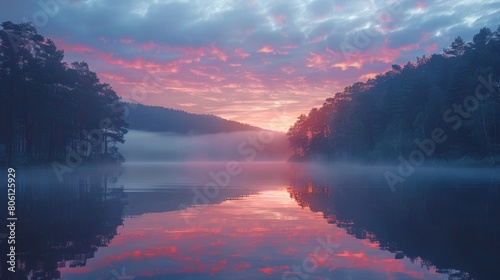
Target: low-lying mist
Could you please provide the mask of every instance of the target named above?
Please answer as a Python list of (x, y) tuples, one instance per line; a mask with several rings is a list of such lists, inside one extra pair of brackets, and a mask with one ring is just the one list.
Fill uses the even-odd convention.
[(223, 133), (204, 135), (183, 135), (160, 132), (150, 132), (130, 130), (125, 137), (126, 142), (118, 146), (120, 152), (125, 158), (127, 162), (192, 161), (223, 161), (227, 160), (244, 161), (285, 161), (289, 158), (291, 154), (285, 134), (277, 132), (259, 131), (252, 131)]

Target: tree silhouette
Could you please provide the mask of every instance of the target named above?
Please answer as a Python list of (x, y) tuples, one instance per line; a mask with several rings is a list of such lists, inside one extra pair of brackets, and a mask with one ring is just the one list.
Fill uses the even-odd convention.
[[(38, 34), (37, 30), (29, 23), (15, 24), (9, 21), (1, 23), (0, 38), (0, 116), (3, 121), (0, 125), (0, 161), (12, 163), (35, 163), (48, 162), (65, 156), (69, 150), (78, 151), (83, 158), (94, 160), (108, 159), (115, 160), (122, 158), (114, 147), (115, 142), (123, 142), (127, 125), (124, 120), (124, 110), (119, 98), (109, 85), (101, 83), (95, 73), (91, 71), (85, 62), (75, 62), (68, 65), (64, 60), (63, 50), (58, 50), (52, 41)], [(93, 138), (87, 133), (93, 131)]]
[[(337, 93), (319, 108), (313, 108), (308, 115), (301, 116), (288, 132), (290, 143), (295, 152), (293, 159), (327, 159), (341, 161), (394, 161), (399, 155), (406, 156), (417, 148), (415, 139), (430, 138), (434, 128), (442, 128), (448, 137), (446, 142), (436, 146), (435, 151), (429, 156), (431, 161), (443, 159), (461, 161), (468, 158), (470, 164), (481, 162), (489, 164), (497, 164), (500, 160), (500, 121), (499, 117), (500, 103), (500, 84), (497, 80), (500, 75), (500, 28), (492, 32), (489, 28), (482, 28), (478, 34), (474, 36), (473, 42), (466, 42), (458, 36), (443, 53), (418, 58), (416, 63), (408, 62), (404, 66), (392, 65), (392, 69), (365, 82), (358, 82)], [(483, 100), (473, 99), (480, 84), (483, 92), (496, 90)], [(325, 136), (318, 131), (324, 127)]]

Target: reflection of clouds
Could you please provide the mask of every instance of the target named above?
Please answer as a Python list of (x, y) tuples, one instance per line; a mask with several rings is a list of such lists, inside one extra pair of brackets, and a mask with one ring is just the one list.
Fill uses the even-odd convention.
[[(398, 274), (424, 279), (437, 279), (435, 273), (412, 263), (409, 259), (395, 260), (394, 255), (347, 234), (345, 230), (326, 223), (323, 214), (312, 212), (297, 205), (285, 188), (269, 188), (256, 195), (251, 195), (238, 200), (229, 200), (217, 205), (210, 205), (192, 219), (188, 228), (182, 216), (182, 211), (149, 214), (124, 219), (124, 227), (118, 229), (118, 234), (109, 247), (100, 249), (95, 259), (87, 264), (93, 270), (102, 270), (111, 265), (115, 267), (127, 267), (128, 274), (148, 276), (181, 273), (200, 273), (200, 280), (204, 274), (219, 277), (237, 278), (243, 275), (247, 278), (263, 279), (281, 277), (283, 271), (290, 270), (292, 265), (298, 264), (313, 251), (317, 245), (316, 236), (331, 236), (331, 242), (342, 244), (330, 258), (321, 262), (313, 275), (329, 275), (333, 271), (353, 270), (368, 275), (394, 275)], [(85, 277), (85, 271), (81, 272), (63, 268), (63, 275), (70, 279), (78, 279), (78, 275)]]

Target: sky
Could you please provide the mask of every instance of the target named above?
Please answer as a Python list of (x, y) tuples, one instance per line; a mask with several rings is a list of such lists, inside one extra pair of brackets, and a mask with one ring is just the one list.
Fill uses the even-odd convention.
[(422, 56), (441, 52), (459, 35), (467, 41), (483, 27), (495, 29), (500, 25), (500, 6), (498, 0), (471, 1), (467, 0), (405, 1), (353, 0), (349, 1), (307, 0), (266, 1), (262, 0), (46, 0), (35, 1), (20, 0), (3, 0), (0, 21), (33, 22), (40, 34), (53, 40), (59, 48), (65, 50), (65, 61), (86, 61), (102, 82), (109, 83), (124, 100), (178, 109), (194, 113), (210, 114), (278, 131), (286, 131), (299, 115), (321, 105), (324, 100), (352, 83), (365, 80), (390, 69), (392, 64), (403, 64)]

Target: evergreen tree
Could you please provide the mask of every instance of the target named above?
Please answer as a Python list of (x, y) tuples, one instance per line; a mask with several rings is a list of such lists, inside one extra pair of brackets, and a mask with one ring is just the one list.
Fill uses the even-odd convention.
[[(123, 108), (119, 109), (121, 102), (119, 98), (109, 85), (100, 83), (99, 78), (84, 62), (76, 62), (68, 65), (63, 61), (64, 55), (63, 50), (58, 50), (53, 42), (38, 34), (37, 30), (29, 23), (15, 24), (11, 22), (2, 22), (0, 33), (0, 116), (4, 121), (0, 123), (0, 161), (27, 163), (25, 164), (48, 162), (65, 157), (69, 150), (79, 151), (83, 158), (96, 159), (122, 159), (116, 149), (108, 149), (118, 142), (123, 143), (127, 125), (124, 120)], [(85, 132), (91, 132), (95, 135), (103, 137), (91, 137)]]
[[(494, 164), (500, 161), (500, 67), (500, 27), (493, 32), (487, 28), (483, 28), (474, 37), (473, 42), (466, 42), (458, 36), (443, 53), (417, 58), (416, 63), (408, 62), (403, 66), (393, 65), (392, 69), (363, 83), (359, 82), (347, 87), (325, 102), (322, 107), (312, 109), (308, 115), (302, 115), (288, 133), (291, 145), (297, 151), (296, 155), (306, 159), (324, 157), (334, 160), (376, 160), (380, 161), (395, 160), (399, 155), (407, 157), (410, 152), (419, 148), (415, 141), (419, 139), (430, 139), (435, 128), (445, 130), (446, 142), (437, 144), (428, 156), (432, 161), (439, 159), (476, 162), (481, 161)], [(483, 87), (482, 92), (494, 90), (487, 99), (481, 100), (474, 97), (479, 84)]]

